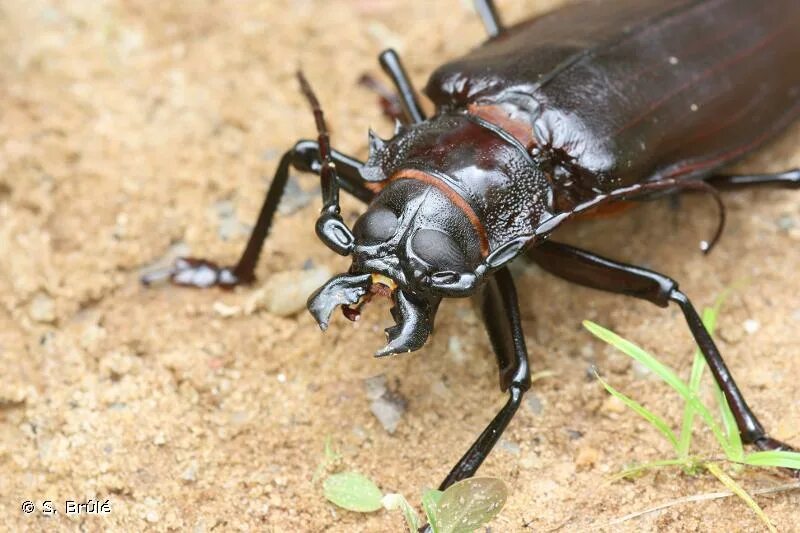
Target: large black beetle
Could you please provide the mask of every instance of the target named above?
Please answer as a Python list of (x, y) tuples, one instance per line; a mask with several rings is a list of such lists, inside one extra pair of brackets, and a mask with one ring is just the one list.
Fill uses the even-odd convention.
[[(308, 307), (324, 330), (337, 305), (353, 320), (366, 300), (379, 293), (393, 298), (396, 326), (387, 329), (388, 344), (376, 353), (381, 356), (417, 350), (427, 341), (441, 298), (475, 296), (499, 363), (501, 387), (510, 399), (442, 482), (441, 488), (474, 474), (515, 413), (530, 382), (529, 364), (509, 262), (524, 254), (547, 271), (578, 284), (644, 299), (665, 308), (671, 301), (680, 306), (689, 327), (734, 412), (743, 441), (763, 449), (789, 449), (769, 436), (749, 407), (689, 299), (669, 277), (547, 239), (554, 229), (574, 215), (612, 203), (689, 189), (710, 191), (719, 202), (717, 189), (766, 184), (795, 188), (800, 182), (800, 170), (770, 175), (730, 176), (717, 171), (752, 150), (794, 121), (800, 108), (800, 3), (796, 0), (586, 0), (505, 29), (490, 0), (476, 2), (490, 39), (467, 55), (438, 68), (424, 90), (436, 107), (435, 115), (426, 119), (397, 55), (389, 49), (379, 59), (397, 88), (404, 117), (392, 138), (384, 141), (371, 134), (369, 160), (362, 162), (330, 149), (321, 110), (303, 77), (301, 86), (314, 107), (320, 140), (299, 142), (282, 158), (245, 251), (236, 266), (222, 269), (205, 260), (180, 259), (169, 275), (175, 283), (196, 286), (227, 286), (254, 281), (253, 271), (292, 167), (321, 174), (324, 207), (316, 225), (319, 237), (335, 252), (353, 257), (349, 272), (335, 277), (310, 297)], [(370, 205), (351, 231), (339, 216), (339, 187)]]

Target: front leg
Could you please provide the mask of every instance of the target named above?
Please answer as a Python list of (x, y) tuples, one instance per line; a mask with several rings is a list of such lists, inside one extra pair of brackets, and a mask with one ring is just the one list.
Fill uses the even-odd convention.
[(444, 490), (455, 482), (472, 477), (499, 439), (519, 407), (524, 392), (530, 388), (530, 375), (528, 358), (513, 279), (507, 268), (502, 268), (484, 284), (475, 298), (497, 359), (500, 373), (500, 385), (502, 390), (508, 392), (509, 398), (506, 404), (495, 417), (453, 468), (438, 488)]
[[(540, 267), (557, 276), (584, 286), (643, 299), (665, 308), (670, 302), (677, 303), (682, 310), (688, 326), (716, 381), (723, 392), (734, 416), (743, 442), (765, 450), (791, 450), (791, 447), (768, 436), (762, 425), (748, 405), (722, 357), (711, 336), (704, 327), (701, 319), (687, 296), (679, 290), (677, 282), (668, 277), (653, 271), (614, 261), (574, 247), (550, 241), (533, 248), (528, 254)], [(794, 471), (795, 476), (800, 477), (800, 471)]]
[[(230, 288), (243, 283), (250, 283), (255, 280), (254, 270), (272, 225), (273, 219), (288, 181), (290, 166), (300, 171), (319, 173), (322, 166), (318, 141), (303, 140), (298, 142), (282, 156), (265, 198), (256, 222), (243, 252), (235, 267), (221, 266), (208, 260), (196, 258), (179, 258), (171, 269), (164, 271), (159, 271), (142, 276), (141, 280), (144, 285), (166, 278), (176, 285), (204, 288), (214, 286)], [(364, 202), (368, 202), (374, 194), (366, 185), (359, 172), (364, 163), (332, 149), (331, 156), (338, 172), (338, 182), (342, 188)]]

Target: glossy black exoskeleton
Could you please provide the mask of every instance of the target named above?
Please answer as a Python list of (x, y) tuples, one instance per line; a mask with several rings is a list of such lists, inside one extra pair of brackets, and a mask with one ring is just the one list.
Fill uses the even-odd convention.
[[(175, 283), (196, 286), (233, 285), (254, 280), (254, 268), (288, 177), (289, 167), (321, 174), (324, 205), (316, 227), (319, 237), (335, 252), (352, 257), (350, 271), (335, 277), (311, 296), (307, 306), (324, 330), (336, 306), (354, 320), (365, 302), (377, 294), (392, 297), (395, 326), (387, 330), (388, 344), (377, 352), (380, 357), (422, 348), (432, 329), (435, 313), (443, 297), (475, 297), (498, 360), (501, 388), (510, 395), (507, 403), (442, 482), (441, 488), (473, 475), (511, 420), (531, 380), (514, 285), (506, 265), (523, 254), (551, 273), (578, 284), (644, 299), (662, 307), (676, 302), (734, 412), (743, 441), (765, 450), (789, 447), (769, 437), (743, 397), (689, 299), (671, 278), (547, 239), (558, 226), (579, 213), (616, 202), (689, 189), (711, 192), (720, 203), (716, 189), (761, 184), (798, 187), (800, 170), (771, 175), (729, 176), (716, 171), (752, 150), (794, 121), (800, 109), (800, 3), (796, 0), (586, 0), (505, 29), (490, 0), (476, 2), (490, 38), (472, 52), (435, 70), (424, 91), (437, 107), (434, 116), (426, 118), (395, 52), (383, 52), (379, 61), (395, 83), (404, 117), (392, 139), (382, 140), (371, 134), (369, 159), (364, 163), (330, 149), (321, 109), (303, 76), (300, 83), (314, 110), (320, 140), (299, 142), (282, 158), (245, 251), (234, 268), (220, 268), (204, 260), (181, 260), (169, 274)], [(339, 216), (339, 187), (370, 205), (351, 230)]]

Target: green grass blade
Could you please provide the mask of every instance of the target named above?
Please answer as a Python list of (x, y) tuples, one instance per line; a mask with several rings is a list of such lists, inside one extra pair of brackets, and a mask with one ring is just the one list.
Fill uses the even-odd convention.
[(745, 502), (751, 509), (764, 523), (771, 533), (777, 533), (777, 530), (764, 512), (760, 507), (753, 499), (748, 492), (729, 476), (715, 463), (708, 463), (704, 466), (731, 491)]
[(331, 436), (329, 435), (325, 437), (324, 448), (324, 457), (320, 462), (315, 470), (312, 479), (312, 484), (316, 484), (323, 473), (333, 464), (341, 458), (341, 455), (337, 452), (333, 446)]
[(759, 451), (750, 453), (744, 456), (742, 462), (747, 465), (756, 466), (781, 467), (800, 470), (800, 453), (787, 451)]
[(678, 442), (674, 433), (670, 428), (668, 424), (663, 418), (649, 410), (623, 393), (617, 390), (608, 383), (595, 371), (595, 376), (609, 393), (619, 399), (628, 407), (638, 414), (660, 432), (670, 443), (677, 451)]
[[(679, 457), (688, 457), (692, 439), (693, 426), (695, 417), (695, 411), (691, 405), (685, 402), (679, 441), (676, 449)], [(697, 349), (694, 358), (690, 375), (689, 386), (690, 391), (696, 395), (698, 394), (703, 372), (705, 368), (705, 360), (699, 349)]]
[[(715, 394), (719, 407), (724, 428), (728, 441), (731, 452), (729, 459), (736, 461), (741, 461), (744, 455), (744, 450), (739, 430), (734, 416), (730, 408), (724, 395), (715, 380), (714, 387)], [(703, 323), (710, 335), (714, 334), (720, 309), (724, 301), (732, 289), (726, 289), (716, 300), (713, 307), (705, 309), (703, 315)]]
[(697, 463), (690, 458), (678, 458), (674, 459), (659, 460), (638, 465), (631, 467), (611, 476), (608, 481), (610, 483), (636, 475), (647, 470), (671, 466), (677, 466), (690, 467)]
[(611, 331), (593, 322), (587, 320), (583, 321), (584, 327), (597, 337), (611, 345), (641, 363), (662, 379), (680, 395), (707, 424), (718, 441), (725, 451), (726, 456), (732, 456), (732, 451), (719, 425), (714, 419), (709, 411), (689, 388), (673, 371), (637, 345), (623, 338)]
[(744, 457), (744, 449), (739, 430), (735, 418), (723, 393), (715, 381), (713, 385), (723, 422), (724, 429), (726, 433), (730, 451), (729, 460), (740, 462)]

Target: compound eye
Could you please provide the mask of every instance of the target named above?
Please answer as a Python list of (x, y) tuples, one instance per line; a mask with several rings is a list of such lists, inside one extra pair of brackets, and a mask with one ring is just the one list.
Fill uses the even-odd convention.
[(415, 255), (430, 265), (434, 271), (441, 271), (445, 274), (464, 272), (468, 269), (466, 259), (462, 250), (449, 235), (439, 230), (425, 229), (420, 229), (414, 235), (411, 246)]
[(367, 211), (358, 219), (353, 228), (355, 236), (358, 242), (365, 244), (376, 244), (384, 242), (390, 239), (395, 233), (399, 224), (398, 217), (390, 210), (384, 207), (377, 207)]

